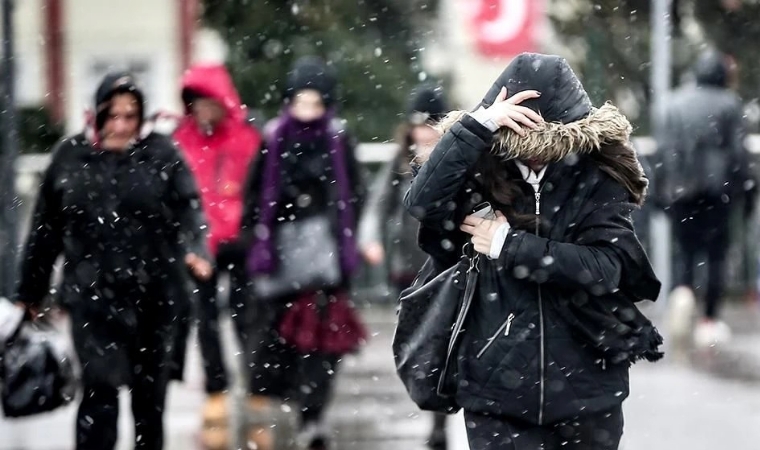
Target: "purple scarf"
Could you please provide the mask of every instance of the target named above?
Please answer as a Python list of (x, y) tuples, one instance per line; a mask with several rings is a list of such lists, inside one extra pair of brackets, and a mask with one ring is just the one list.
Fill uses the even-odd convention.
[(249, 252), (247, 262), (248, 271), (252, 275), (273, 274), (277, 267), (275, 252), (274, 225), (278, 209), (281, 185), (280, 181), (282, 156), (286, 146), (297, 135), (299, 141), (310, 141), (327, 137), (333, 170), (338, 191), (338, 239), (341, 266), (344, 276), (352, 276), (359, 266), (360, 259), (355, 237), (355, 213), (352, 202), (352, 192), (345, 152), (347, 151), (342, 131), (334, 129), (332, 125), (334, 115), (331, 110), (322, 118), (308, 125), (298, 121), (285, 111), (276, 119), (271, 133), (267, 133), (267, 152), (264, 156), (259, 218), (255, 231), (255, 240)]

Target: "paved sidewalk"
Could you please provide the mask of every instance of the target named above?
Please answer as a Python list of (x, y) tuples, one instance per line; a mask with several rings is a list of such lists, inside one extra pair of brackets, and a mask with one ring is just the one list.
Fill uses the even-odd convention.
[[(725, 316), (734, 329), (735, 338), (730, 345), (701, 360), (711, 364), (684, 365), (673, 362), (669, 356), (658, 364), (637, 364), (632, 371), (632, 396), (625, 402), (626, 432), (621, 450), (670, 450), (674, 449), (711, 450), (717, 448), (756, 449), (760, 438), (760, 391), (755, 382), (760, 381), (760, 312), (740, 305), (728, 305)], [(375, 306), (363, 311), (372, 338), (360, 354), (345, 357), (337, 383), (336, 395), (327, 417), (334, 430), (335, 450), (422, 450), (431, 424), (431, 415), (419, 412), (409, 399), (395, 374), (390, 345), (394, 326), (394, 311), (388, 306)], [(167, 450), (196, 450), (201, 408), (204, 399), (202, 375), (196, 346), (192, 346), (187, 365), (186, 383), (171, 385), (167, 414)], [(72, 406), (47, 415), (25, 420), (0, 420), (0, 450), (69, 450), (73, 448), (73, 429), (75, 410)], [(119, 450), (131, 449), (132, 435), (127, 395), (122, 400)], [(467, 450), (464, 421), (460, 415), (450, 418), (451, 450)], [(228, 321), (224, 324), (227, 340), (231, 339), (231, 327)], [(236, 351), (229, 345), (229, 360), (234, 363)], [(700, 361), (701, 355), (695, 354), (691, 361)]]

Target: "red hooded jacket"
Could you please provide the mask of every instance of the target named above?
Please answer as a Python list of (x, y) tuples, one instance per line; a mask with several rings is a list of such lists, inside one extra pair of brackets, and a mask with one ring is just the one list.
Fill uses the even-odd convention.
[(225, 119), (209, 133), (201, 129), (194, 120), (187, 105), (185, 114), (174, 134), (174, 139), (182, 150), (200, 189), (203, 206), (209, 225), (208, 241), (211, 252), (216, 255), (220, 243), (235, 240), (239, 234), (243, 203), (243, 190), (250, 163), (261, 145), (260, 133), (246, 122), (246, 108), (242, 104), (228, 72), (222, 65), (193, 66), (186, 71), (182, 81), (183, 93), (188, 90), (201, 96), (215, 99), (223, 105), (227, 113)]

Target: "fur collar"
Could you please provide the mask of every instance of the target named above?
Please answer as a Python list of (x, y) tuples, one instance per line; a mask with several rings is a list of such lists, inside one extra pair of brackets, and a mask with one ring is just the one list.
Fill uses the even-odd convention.
[[(506, 128), (499, 129), (494, 136), (491, 152), (504, 161), (515, 159), (537, 159), (547, 163), (556, 162), (572, 155), (589, 155), (599, 163), (601, 169), (626, 187), (637, 205), (643, 204), (646, 194), (648, 182), (634, 148), (629, 141), (632, 127), (627, 118), (610, 102), (597, 109), (593, 109), (589, 115), (579, 120), (565, 124), (555, 122), (542, 124), (537, 129), (529, 130), (524, 138)], [(438, 125), (439, 131), (445, 132), (465, 115), (466, 111), (454, 111), (446, 116)], [(422, 155), (419, 162), (422, 163), (430, 155)]]
[[(603, 151), (605, 145), (618, 143), (629, 144), (632, 127), (627, 118), (612, 103), (606, 103), (602, 107), (593, 110), (587, 117), (567, 124), (557, 123), (545, 123), (533, 130), (529, 130), (524, 138), (509, 129), (503, 127), (496, 132), (491, 150), (505, 160), (516, 159), (537, 159), (549, 162), (559, 161), (571, 154), (587, 154), (597, 151)], [(438, 126), (444, 133), (465, 115), (466, 111), (455, 111), (446, 116)]]

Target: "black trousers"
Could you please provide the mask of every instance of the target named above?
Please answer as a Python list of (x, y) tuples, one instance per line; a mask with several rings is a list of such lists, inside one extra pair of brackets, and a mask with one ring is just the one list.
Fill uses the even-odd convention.
[(671, 213), (673, 232), (676, 248), (673, 270), (675, 285), (688, 286), (698, 293), (702, 290), (695, 277), (695, 271), (698, 266), (707, 262), (707, 288), (704, 294), (705, 304), (705, 318), (716, 318), (723, 293), (725, 272), (725, 262), (729, 244), (729, 226), (730, 206), (719, 198), (703, 197), (696, 199), (680, 201), (672, 206)]
[(582, 417), (549, 425), (539, 426), (508, 419), (465, 412), (465, 420), (470, 450), (617, 450), (623, 431), (623, 418), (622, 407), (620, 406), (607, 412)]
[[(109, 344), (96, 339), (76, 339), (78, 355), (86, 373), (107, 370), (104, 366), (109, 360), (114, 362), (112, 370), (118, 371), (121, 366), (129, 367), (131, 373), (126, 384), (130, 388), (132, 413), (134, 418), (135, 440), (135, 449), (146, 450), (159, 450), (163, 448), (163, 414), (170, 371), (169, 363), (171, 356), (170, 346), (174, 338), (171, 325), (166, 323), (166, 314), (151, 307), (145, 310), (136, 307), (137, 325), (131, 338), (115, 339)], [(118, 383), (106, 376), (83, 376), (83, 396), (78, 410), (76, 426), (76, 450), (111, 450), (116, 447), (118, 428), (119, 402)], [(72, 326), (98, 333), (98, 326), (78, 311), (72, 311)], [(115, 347), (121, 357), (98, 361), (97, 354), (106, 354)], [(150, 298), (140, 303), (145, 304), (159, 300)], [(123, 363), (115, 364), (122, 359)]]
[[(247, 304), (250, 300), (247, 275), (245, 271), (245, 255), (240, 249), (226, 245), (220, 245), (216, 261), (217, 270), (208, 281), (198, 281), (198, 307), (197, 315), (198, 335), (206, 379), (206, 384), (205, 388), (207, 393), (217, 393), (226, 390), (230, 384), (224, 362), (219, 323), (220, 313), (219, 290), (219, 277), (222, 272), (229, 273), (230, 285), (227, 300), (228, 307), (233, 319), (236, 334), (239, 344), (242, 349), (248, 348), (248, 335), (249, 325)], [(250, 353), (243, 350), (243, 356), (247, 358), (244, 362), (245, 366), (250, 366)]]
[(283, 317), (296, 298), (284, 298), (266, 302), (256, 302), (251, 304), (252, 323), (249, 352), (253, 357), (250, 373), (250, 392), (255, 395), (296, 402), (301, 409), (301, 425), (320, 421), (331, 397), (335, 377), (338, 371), (341, 356), (316, 352), (308, 354), (302, 354), (281, 339), (278, 329)]

